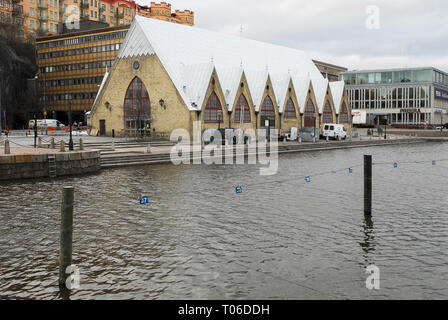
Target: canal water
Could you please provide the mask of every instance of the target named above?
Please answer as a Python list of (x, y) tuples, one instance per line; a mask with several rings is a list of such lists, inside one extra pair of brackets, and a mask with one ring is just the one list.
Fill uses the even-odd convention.
[[(278, 175), (264, 177), (259, 175), (259, 166), (156, 165), (109, 170), (95, 175), (47, 180), (14, 182), (0, 185), (0, 298), (27, 299), (59, 299), (68, 297), (60, 294), (57, 282), (61, 191), (64, 186), (75, 186), (75, 204), (73, 261), (80, 271), (80, 289), (71, 291), (70, 299), (397, 299), (448, 299), (448, 144), (429, 144), (393, 146), (280, 155)], [(365, 219), (363, 212), (363, 154), (373, 154), (373, 219)], [(380, 271), (380, 290), (366, 289), (366, 267), (376, 265)], [(149, 205), (140, 205), (140, 195), (149, 195)], [(234, 192), (237, 185), (242, 187), (241, 195)], [(305, 182), (308, 175), (312, 182)]]

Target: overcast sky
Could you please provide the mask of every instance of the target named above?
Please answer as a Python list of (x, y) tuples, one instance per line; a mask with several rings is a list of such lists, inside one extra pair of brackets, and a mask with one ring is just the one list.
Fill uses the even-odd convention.
[[(248, 38), (296, 48), (307, 51), (312, 58), (344, 66), (350, 69), (395, 68), (409, 66), (433, 66), (448, 72), (448, 1), (443, 0), (271, 0), (175, 0), (169, 1), (174, 9), (189, 9), (194, 11), (196, 27), (240, 36), (242, 24), (243, 28), (242, 36)], [(379, 9), (379, 30), (374, 11), (368, 10), (369, 5)], [(141, 4), (149, 5), (151, 0), (136, 0)]]

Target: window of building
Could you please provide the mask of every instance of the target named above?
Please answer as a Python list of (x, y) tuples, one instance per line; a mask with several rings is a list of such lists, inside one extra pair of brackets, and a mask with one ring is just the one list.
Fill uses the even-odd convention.
[(3, 8), (4, 6), (4, 0), (0, 0), (0, 8)]
[(151, 119), (150, 100), (146, 87), (140, 79), (136, 76), (130, 84), (126, 93), (124, 105), (124, 111), (125, 131), (138, 131), (144, 129)]
[(285, 118), (288, 119), (296, 119), (297, 117), (297, 116), (294, 104), (291, 98), (290, 98), (287, 103), (286, 105), (285, 112)]
[(34, 20), (30, 20), (30, 28), (33, 29), (35, 28), (35, 24)]
[(261, 117), (262, 117), (269, 120), (275, 120), (275, 109), (272, 101), (270, 97), (268, 95), (263, 102), (260, 113)]
[(331, 107), (329, 101), (327, 101), (323, 112), (323, 117), (322, 122), (325, 123), (333, 123), (333, 116)]
[(309, 98), (306, 105), (305, 109), (304, 118), (304, 126), (307, 127), (314, 127), (315, 125), (315, 121), (316, 117), (315, 112), (315, 107), (313, 102), (311, 98)]
[(205, 108), (204, 121), (204, 122), (213, 123), (222, 122), (223, 120), (222, 109), (221, 104), (215, 92), (213, 92), (209, 98)]
[(242, 118), (243, 122), (247, 123), (251, 122), (251, 118), (249, 106), (247, 100), (244, 95), (245, 94), (241, 94), (238, 100), (235, 109), (234, 113), (235, 111), (234, 121), (236, 122), (240, 122), (241, 116), (242, 114)]
[(339, 123), (343, 124), (345, 123), (349, 123), (348, 110), (346, 105), (344, 101), (341, 107), (341, 109), (339, 115)]

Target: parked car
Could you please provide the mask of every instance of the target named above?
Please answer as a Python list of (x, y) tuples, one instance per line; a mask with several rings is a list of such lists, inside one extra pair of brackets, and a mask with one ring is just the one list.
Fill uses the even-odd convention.
[(325, 124), (323, 131), (323, 134), (324, 138), (328, 137), (337, 140), (345, 140), (347, 136), (347, 132), (344, 126), (340, 124)]

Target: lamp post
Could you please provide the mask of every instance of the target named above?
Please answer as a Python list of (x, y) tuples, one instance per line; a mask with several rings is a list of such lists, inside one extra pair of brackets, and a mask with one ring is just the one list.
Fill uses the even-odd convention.
[(316, 120), (317, 116), (315, 111), (313, 114), (313, 122), (314, 126), (313, 131), (313, 141), (316, 142), (316, 136), (315, 132), (316, 134), (315, 128), (316, 130)]
[(36, 113), (34, 113), (34, 148), (38, 147), (37, 146), (37, 120)]
[(73, 151), (74, 149), (72, 135), (72, 104), (70, 100), (69, 105), (69, 120), (70, 130), (69, 147), (69, 151)]

